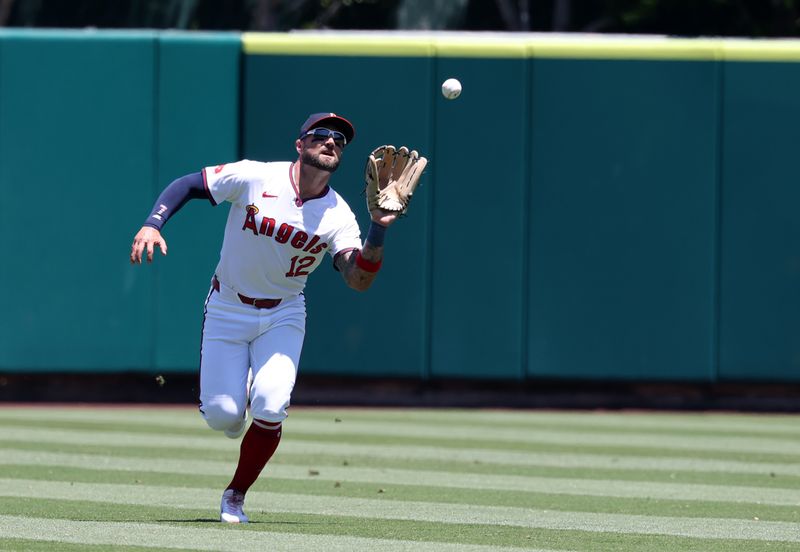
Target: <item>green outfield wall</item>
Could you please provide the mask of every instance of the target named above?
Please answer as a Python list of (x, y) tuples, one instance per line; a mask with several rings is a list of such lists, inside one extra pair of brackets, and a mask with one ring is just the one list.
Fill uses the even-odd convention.
[(206, 206), (189, 204), (168, 230), (169, 257), (149, 266), (130, 266), (128, 259), (132, 239), (161, 189), (173, 178), (239, 154), (239, 68), (241, 47), (239, 35), (194, 35), (148, 32), (65, 31), (61, 32), (1, 32), (0, 39), (0, 239), (7, 256), (0, 274), (0, 284), (9, 291), (0, 295), (0, 370), (46, 371), (196, 370), (202, 305), (221, 239), (222, 217)]
[[(355, 209), (363, 230), (369, 224), (362, 192), (364, 158), (377, 144), (411, 144), (431, 160), (409, 214), (388, 232), (385, 266), (372, 289), (363, 295), (348, 289), (330, 264), (319, 268), (307, 287), (308, 325), (301, 370), (313, 374), (452, 378), (710, 381), (800, 381), (800, 258), (795, 210), (800, 194), (793, 168), (800, 124), (800, 42), (480, 34), (387, 35), (370, 33), (200, 34), (170, 32), (4, 32), (0, 33), (0, 235), (7, 254), (0, 281), (11, 292), (0, 296), (0, 371), (196, 371), (203, 304), (218, 253), (227, 209), (192, 201), (164, 229), (170, 255), (149, 266), (128, 265), (129, 242), (161, 189), (178, 175), (241, 158), (292, 160), (297, 129), (309, 112), (333, 110), (353, 120), (357, 133), (332, 184)], [(455, 102), (443, 99), (438, 86), (447, 76), (461, 79), (465, 91)]]

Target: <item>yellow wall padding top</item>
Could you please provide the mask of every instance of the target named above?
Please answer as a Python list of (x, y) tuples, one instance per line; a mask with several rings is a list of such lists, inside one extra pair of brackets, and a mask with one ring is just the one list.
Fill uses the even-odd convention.
[(322, 32), (254, 33), (241, 34), (245, 54), (331, 56), (423, 57), (500, 58), (557, 58), (590, 59), (773, 61), (800, 62), (800, 40), (767, 39), (677, 38), (663, 36), (574, 34), (494, 33), (403, 33), (379, 32)]

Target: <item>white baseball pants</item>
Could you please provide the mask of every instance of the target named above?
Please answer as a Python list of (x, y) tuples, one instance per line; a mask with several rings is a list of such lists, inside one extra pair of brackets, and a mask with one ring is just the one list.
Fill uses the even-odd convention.
[(285, 299), (276, 308), (262, 309), (242, 303), (235, 291), (220, 281), (219, 292), (212, 288), (206, 301), (202, 334), (200, 373), (200, 411), (210, 428), (221, 431), (238, 425), (245, 416), (248, 402), (248, 373), (252, 370), (253, 379), (249, 391), (250, 412), (254, 419), (275, 423), (281, 422), (285, 419), (295, 381), (305, 333), (305, 300), (303, 295)]

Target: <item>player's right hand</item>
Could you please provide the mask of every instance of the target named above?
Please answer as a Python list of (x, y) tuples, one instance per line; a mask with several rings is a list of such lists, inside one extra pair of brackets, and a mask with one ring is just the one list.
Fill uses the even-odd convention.
[(149, 226), (143, 226), (138, 232), (134, 238), (131, 251), (130, 258), (131, 264), (141, 264), (144, 251), (147, 251), (146, 259), (149, 264), (153, 261), (154, 247), (158, 245), (163, 255), (167, 255), (167, 244), (159, 230)]

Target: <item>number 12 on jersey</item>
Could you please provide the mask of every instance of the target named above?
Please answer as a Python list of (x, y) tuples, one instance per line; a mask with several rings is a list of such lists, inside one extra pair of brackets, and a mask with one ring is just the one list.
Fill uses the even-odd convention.
[(304, 276), (309, 274), (308, 268), (315, 263), (316, 258), (312, 256), (308, 256), (300, 258), (298, 255), (291, 258), (291, 265), (289, 271), (284, 275), (287, 277), (293, 277)]

